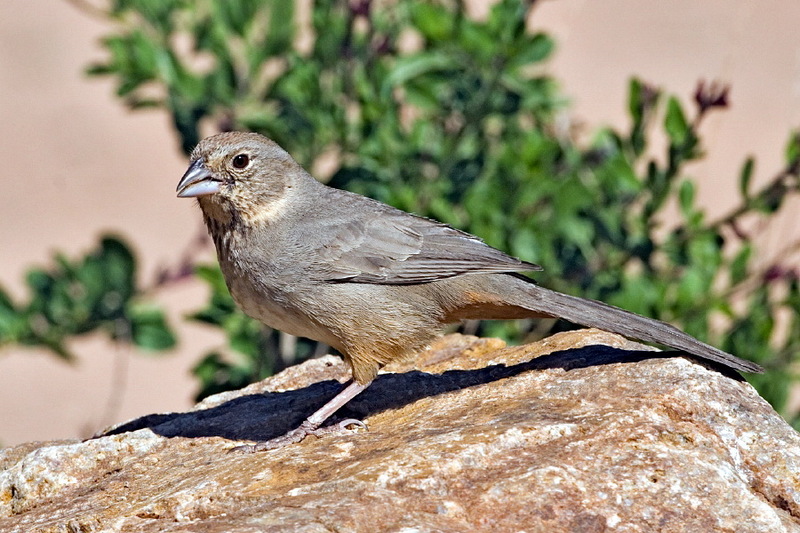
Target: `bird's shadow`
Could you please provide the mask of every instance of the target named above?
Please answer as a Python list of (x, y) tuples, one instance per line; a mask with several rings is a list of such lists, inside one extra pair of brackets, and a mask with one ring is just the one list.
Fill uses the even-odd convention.
[[(342, 389), (342, 385), (335, 380), (327, 380), (296, 390), (242, 396), (210, 408), (191, 412), (146, 415), (118, 426), (95, 437), (119, 434), (145, 428), (165, 437), (221, 437), (233, 440), (265, 441), (279, 436), (296, 427), (309, 415), (329, 400)], [(687, 355), (680, 352), (634, 351), (600, 345), (594, 345), (555, 352), (515, 365), (498, 364), (475, 370), (450, 370), (438, 375), (417, 371), (380, 375), (368, 388), (339, 411), (340, 416), (362, 419), (382, 411), (402, 407), (420, 399), (495, 381), (514, 376), (527, 371), (559, 368), (567, 370), (617, 363), (634, 363), (650, 359), (656, 359)], [(735, 379), (742, 380), (741, 376), (729, 368), (702, 360), (703, 363)]]

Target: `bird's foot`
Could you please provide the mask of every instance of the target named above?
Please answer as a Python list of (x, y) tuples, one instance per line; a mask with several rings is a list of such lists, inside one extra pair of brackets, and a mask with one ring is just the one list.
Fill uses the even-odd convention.
[(337, 423), (322, 427), (314, 427), (306, 421), (302, 423), (299, 427), (285, 434), (267, 441), (262, 441), (249, 445), (242, 445), (231, 449), (229, 453), (241, 453), (245, 454), (263, 451), (279, 449), (291, 444), (298, 443), (310, 435), (320, 437), (325, 435), (346, 433), (352, 430), (347, 428), (354, 425), (356, 429), (361, 429), (368, 430), (367, 425), (362, 421), (350, 418), (341, 421)]

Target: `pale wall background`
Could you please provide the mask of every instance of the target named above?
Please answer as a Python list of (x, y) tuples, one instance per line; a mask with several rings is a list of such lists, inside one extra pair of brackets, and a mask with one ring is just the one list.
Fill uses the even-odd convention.
[[(158, 111), (128, 113), (114, 96), (111, 80), (87, 79), (82, 73), (87, 64), (104, 56), (97, 40), (110, 29), (59, 0), (5, 0), (0, 3), (0, 151), (2, 190), (0, 197), (0, 283), (21, 298), (25, 266), (46, 263), (56, 249), (75, 255), (92, 246), (102, 231), (117, 231), (135, 244), (145, 280), (152, 277), (158, 265), (171, 263), (199, 229), (199, 216), (192, 202), (176, 199), (173, 189), (185, 166), (167, 117)], [(764, 4), (740, 0), (672, 1), (542, 1), (533, 23), (556, 36), (559, 47), (550, 67), (574, 102), (574, 115), (589, 131), (605, 123), (624, 125), (627, 82), (633, 74), (689, 99), (698, 79), (719, 79), (732, 85), (732, 109), (709, 117), (702, 130), (708, 157), (692, 169), (700, 181), (700, 199), (712, 216), (724, 213), (735, 201), (739, 166), (747, 153), (758, 157), (756, 182), (764, 182), (781, 167), (783, 147), (790, 129), (800, 127), (800, 3), (786, 0)], [(181, 347), (165, 356), (146, 356), (115, 348), (101, 338), (88, 338), (72, 345), (80, 360), (69, 366), (40, 351), (8, 347), (0, 349), (0, 444), (9, 445), (25, 441), (85, 436), (106, 424), (153, 412), (183, 410), (190, 406), (195, 384), (188, 371), (203, 352), (224, 342), (220, 336), (199, 326), (181, 325)], [(204, 303), (204, 287), (187, 283), (164, 292), (158, 299), (169, 306), (173, 320)], [(794, 215), (784, 217), (766, 237), (767, 250), (777, 250), (783, 240), (799, 233)]]

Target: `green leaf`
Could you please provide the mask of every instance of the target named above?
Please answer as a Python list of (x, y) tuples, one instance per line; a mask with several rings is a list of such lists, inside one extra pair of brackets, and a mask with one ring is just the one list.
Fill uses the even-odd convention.
[(731, 263), (730, 269), (731, 275), (731, 285), (736, 286), (745, 280), (748, 276), (748, 268), (753, 249), (751, 243), (748, 242), (743, 245), (736, 255)]
[(523, 35), (525, 31), (525, 16), (527, 7), (526, 2), (520, 2), (517, 0), (502, 0), (492, 5), (489, 13), (489, 17), (485, 25), (489, 33), (496, 36), (499, 42), (506, 43), (513, 39)]
[(45, 271), (37, 268), (33, 268), (28, 271), (26, 275), (26, 281), (28, 285), (34, 293), (43, 293), (49, 290), (54, 282), (53, 278)]
[(267, 47), (270, 55), (276, 55), (285, 53), (291, 49), (293, 39), (295, 35), (294, 13), (295, 5), (295, 0), (272, 0), (270, 3), (270, 13), (269, 28), (266, 33)]
[(175, 336), (167, 324), (163, 311), (155, 306), (140, 303), (129, 306), (127, 315), (130, 323), (130, 331), (131, 339), (135, 345), (146, 350), (159, 351), (169, 349), (175, 346), (176, 342)]
[(517, 68), (540, 62), (547, 58), (551, 55), (554, 48), (554, 41), (547, 35), (540, 33), (530, 37), (525, 37), (524, 42), (517, 52), (512, 56), (509, 62), (509, 68)]
[(254, 377), (247, 366), (234, 364), (225, 360), (222, 355), (216, 352), (211, 352), (204, 357), (191, 371), (200, 380), (201, 388), (195, 398), (198, 401), (211, 395), (230, 390), (235, 390), (243, 387), (252, 382)]
[(749, 189), (755, 165), (755, 161), (752, 156), (747, 158), (740, 171), (739, 184), (739, 188), (742, 198), (749, 198)]
[(247, 356), (253, 359), (257, 357), (260, 351), (259, 342), (259, 338), (263, 325), (241, 312), (236, 312), (228, 317), (223, 326), (228, 339), (229, 346), (234, 350)]
[(647, 85), (636, 78), (632, 78), (629, 83), (628, 100), (628, 110), (632, 120), (631, 130), (627, 138), (629, 144), (635, 156), (638, 157), (644, 153), (648, 142), (647, 135), (647, 129), (650, 119), (653, 115), (652, 111), (658, 103), (660, 94), (657, 90)]
[(634, 130), (640, 124), (643, 118), (644, 105), (642, 99), (642, 91), (643, 87), (642, 82), (635, 78), (631, 78), (629, 82), (628, 97), (628, 111), (634, 123)]
[(514, 256), (527, 261), (535, 263), (540, 255), (539, 250), (540, 246), (537, 234), (532, 228), (521, 228), (514, 232), (511, 238), (511, 252)]
[(126, 299), (132, 295), (134, 291), (134, 275), (136, 267), (133, 254), (126, 244), (120, 239), (112, 236), (104, 236), (101, 241), (100, 253), (97, 257), (102, 268), (104, 278), (107, 283), (122, 293), (122, 297)]
[(495, 32), (490, 31), (486, 24), (483, 24), (464, 18), (459, 26), (460, 32), (457, 33), (458, 43), (461, 49), (480, 62), (485, 62), (490, 61), (493, 56), (495, 56), (499, 39)]
[[(440, 107), (441, 103), (437, 89), (436, 84), (432, 83), (417, 83), (411, 80), (405, 86), (405, 99), (407, 103), (429, 111), (437, 111)], [(421, 121), (415, 121), (414, 125), (415, 129), (419, 125), (424, 123)], [(430, 126), (430, 124), (425, 125)]]
[(679, 190), (679, 205), (682, 213), (685, 218), (689, 218), (694, 210), (695, 187), (693, 182), (689, 180), (684, 180), (681, 184)]
[(216, 265), (198, 265), (195, 269), (195, 274), (202, 280), (208, 283), (214, 293), (229, 293), (223, 276), (219, 266), (215, 264)]
[(211, 296), (208, 305), (203, 309), (189, 315), (190, 319), (209, 324), (222, 327), (229, 319), (232, 314), (237, 312), (237, 308), (230, 295), (221, 272), (217, 265), (201, 265), (196, 267), (195, 272), (198, 277), (210, 285), (211, 289)]
[(800, 159), (800, 131), (792, 134), (789, 141), (786, 146), (785, 151), (785, 155), (787, 167), (796, 167)]
[(454, 68), (452, 57), (441, 52), (425, 52), (399, 58), (394, 67), (384, 80), (382, 86), (382, 96), (387, 97), (390, 93), (391, 89), (404, 84), (410, 80), (431, 72), (438, 71), (445, 71)]
[(668, 101), (664, 125), (672, 145), (680, 146), (685, 142), (689, 134), (689, 126), (679, 101), (674, 97), (670, 97)]
[(453, 15), (441, 6), (432, 3), (424, 2), (417, 2), (412, 4), (411, 13), (413, 23), (424, 37), (433, 41), (442, 41), (448, 39), (453, 33), (455, 19)]
[(708, 289), (707, 280), (699, 268), (691, 268), (684, 272), (681, 277), (678, 287), (677, 296), (677, 301), (680, 306), (686, 308), (692, 308), (696, 303), (700, 299), (706, 294)]
[(0, 344), (12, 342), (17, 342), (24, 333), (26, 326), (26, 321), (23, 314), (18, 309), (6, 292), (0, 288)]

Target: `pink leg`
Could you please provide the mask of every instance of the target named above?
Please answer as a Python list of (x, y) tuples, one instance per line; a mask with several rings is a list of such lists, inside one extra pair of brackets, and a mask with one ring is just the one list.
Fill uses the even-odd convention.
[[(233, 448), (230, 452), (238, 452), (249, 453), (260, 451), (278, 449), (290, 444), (299, 442), (309, 435), (319, 435), (331, 432), (329, 428), (318, 429), (323, 423), (339, 409), (364, 390), (368, 385), (361, 384), (353, 380), (349, 385), (332, 399), (311, 415), (297, 428), (283, 435), (267, 441), (258, 442), (253, 445), (246, 445)], [(347, 419), (334, 426), (334, 430), (341, 429), (348, 425), (358, 425), (366, 427), (362, 422), (352, 419)]]

